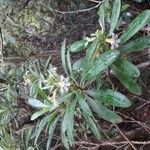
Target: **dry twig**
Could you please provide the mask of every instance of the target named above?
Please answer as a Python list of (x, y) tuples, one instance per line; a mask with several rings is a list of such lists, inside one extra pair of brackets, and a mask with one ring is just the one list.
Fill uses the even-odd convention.
[(114, 125), (116, 128), (124, 138), (131, 146), (134, 150), (137, 150), (135, 146), (133, 144), (128, 138), (120, 129), (115, 123)]
[(99, 7), (100, 6), (102, 2), (101, 1), (97, 2), (99, 1), (90, 0), (93, 2), (99, 3), (97, 5), (89, 8), (80, 10), (72, 11), (64, 11), (56, 10), (47, 6), (43, 3), (40, 1), (41, 4), (51, 11), (54, 12), (62, 14), (70, 14), (77, 13), (81, 13), (85, 12), (90, 11)]

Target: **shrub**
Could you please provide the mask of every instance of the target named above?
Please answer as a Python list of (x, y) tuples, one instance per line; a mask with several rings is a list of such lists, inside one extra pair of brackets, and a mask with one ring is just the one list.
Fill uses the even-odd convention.
[[(150, 46), (150, 37), (142, 37), (136, 38), (135, 34), (148, 23), (150, 15), (150, 11), (146, 10), (136, 17), (124, 31), (119, 32), (121, 5), (121, 0), (115, 0), (111, 9), (109, 1), (105, 0), (101, 5), (98, 12), (99, 17), (100, 29), (99, 29), (89, 37), (86, 37), (82, 40), (76, 41), (66, 47), (66, 39), (63, 41), (61, 51), (61, 57), (62, 65), (66, 74), (66, 77), (58, 74), (57, 69), (51, 65), (46, 72), (31, 68), (26, 76), (26, 81), (29, 85), (30, 91), (28, 103), (39, 110), (32, 115), (31, 120), (34, 120), (40, 117), (42, 118), (37, 125), (35, 132), (35, 145), (43, 128), (45, 128), (48, 133), (47, 150), (49, 149), (54, 132), (58, 122), (61, 122), (61, 133), (62, 141), (66, 149), (69, 149), (74, 143), (74, 118), (75, 114), (81, 113), (86, 122), (86, 123), (96, 138), (100, 140), (102, 138), (102, 134), (99, 130), (93, 114), (93, 112), (97, 114), (97, 116), (111, 123), (119, 123), (123, 120), (118, 114), (111, 110), (111, 106), (116, 107), (126, 108), (131, 106), (131, 102), (128, 98), (113, 87), (107, 88), (102, 84), (103, 80), (103, 72), (112, 70), (115, 75), (120, 81), (131, 93), (139, 95), (141, 94), (141, 90), (137, 83), (137, 77), (141, 74), (137, 67), (125, 58), (126, 53), (135, 52)], [(72, 64), (71, 60), (70, 53), (75, 53), (77, 52), (85, 52), (85, 57), (81, 58)]]

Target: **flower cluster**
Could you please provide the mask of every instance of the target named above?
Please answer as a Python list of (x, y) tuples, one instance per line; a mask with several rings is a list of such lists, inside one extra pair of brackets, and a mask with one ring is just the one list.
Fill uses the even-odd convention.
[(62, 74), (60, 77), (60, 81), (58, 82), (58, 86), (60, 89), (60, 91), (63, 95), (63, 93), (68, 92), (69, 88), (69, 87), (71, 84), (69, 81), (69, 79), (64, 77)]
[(106, 42), (111, 44), (111, 49), (114, 49), (119, 47), (120, 39), (118, 39), (118, 35), (113, 33), (112, 36), (112, 38), (108, 39), (107, 37)]
[(63, 75), (59, 75), (57, 72), (57, 68), (52, 66), (51, 64), (48, 70), (48, 74), (46, 74), (47, 78), (46, 78), (41, 74), (37, 75), (36, 79), (35, 76), (35, 75), (29, 73), (29, 72), (30, 71), (26, 72), (25, 78), (24, 76), (25, 82), (26, 84), (30, 84), (28, 83), (34, 84), (35, 80), (41, 81), (40, 82), (40, 88), (44, 89), (42, 90), (47, 90), (51, 92), (49, 93), (54, 93), (52, 92), (56, 91), (62, 94), (67, 93), (71, 84), (69, 81), (69, 79), (64, 77)]

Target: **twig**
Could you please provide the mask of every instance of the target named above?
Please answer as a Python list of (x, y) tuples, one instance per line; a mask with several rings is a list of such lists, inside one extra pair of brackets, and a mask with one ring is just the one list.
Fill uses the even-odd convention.
[(114, 125), (120, 133), (124, 138), (126, 141), (127, 139), (127, 141), (131, 146), (134, 150), (137, 150), (135, 146), (133, 144), (126, 136), (115, 123)]
[(150, 135), (150, 130), (149, 132), (150, 128), (139, 121), (138, 121), (133, 118), (129, 117), (126, 115), (119, 112), (117, 112), (118, 114), (128, 119), (129, 119), (138, 124), (143, 128), (146, 130), (144, 131), (147, 131)]
[(142, 78), (140, 81), (143, 86), (147, 91), (149, 94), (150, 92), (150, 91), (142, 80)]
[[(139, 145), (143, 145), (150, 144), (150, 141), (130, 141), (134, 144)], [(119, 142), (112, 142), (110, 143), (114, 145), (117, 144), (115, 145), (120, 144), (124, 144), (128, 142), (126, 141), (123, 141)], [(107, 143), (106, 141), (105, 146)]]
[[(127, 141), (113, 142), (114, 141), (109, 142), (105, 141), (107, 142), (97, 143), (93, 143), (82, 141), (81, 142), (77, 142), (74, 144), (78, 144), (82, 145), (80, 144), (85, 145), (96, 146), (94, 147), (98, 146), (102, 146), (111, 145), (111, 146), (116, 145), (126, 144), (129, 142)], [(150, 141), (129, 141), (136, 145), (143, 145), (150, 144)]]
[(150, 66), (150, 61), (146, 62), (144, 62), (137, 65), (138, 68), (141, 69), (145, 69), (145, 68)]
[[(47, 6), (43, 3), (40, 1), (40, 3), (51, 11), (54, 12), (62, 14), (67, 14), (80, 13), (90, 11), (97, 8), (101, 5), (102, 2), (95, 1), (95, 2), (99, 2), (98, 3), (97, 5), (90, 8), (80, 10), (72, 11), (62, 11), (56, 10)], [(93, 2), (94, 2), (94, 1), (93, 1)]]

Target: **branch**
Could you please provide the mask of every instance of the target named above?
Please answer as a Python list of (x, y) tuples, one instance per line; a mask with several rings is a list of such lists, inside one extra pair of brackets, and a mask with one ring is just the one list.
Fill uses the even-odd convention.
[(135, 146), (133, 144), (128, 138), (119, 128), (115, 123), (114, 125), (116, 128), (120, 133), (123, 137), (130, 145), (134, 150), (137, 150)]
[(64, 11), (54, 10), (54, 9), (47, 6), (43, 3), (40, 1), (40, 3), (51, 11), (54, 12), (62, 14), (67, 14), (80, 13), (93, 10), (94, 9), (98, 8), (101, 4), (103, 2), (93, 1), (91, 2), (97, 2), (98, 4), (97, 5), (90, 8), (80, 10), (72, 11)]
[[(82, 141), (80, 142), (76, 142), (75, 144), (85, 145), (96, 146), (101, 147), (99, 146), (103, 146), (112, 145), (110, 146), (115, 145), (128, 144), (128, 141), (113, 142), (106, 142), (108, 141), (98, 144), (100, 143), (93, 143)], [(138, 145), (143, 145), (150, 144), (150, 141), (131, 141), (133, 144)]]

